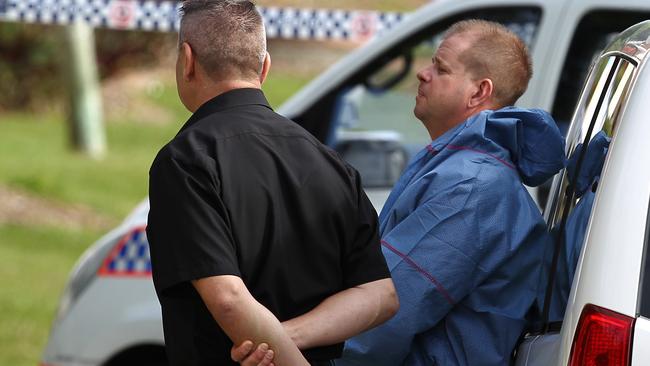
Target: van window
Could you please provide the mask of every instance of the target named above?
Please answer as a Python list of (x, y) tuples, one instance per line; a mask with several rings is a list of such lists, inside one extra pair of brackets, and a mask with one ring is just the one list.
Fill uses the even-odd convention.
[[(610, 56), (600, 59), (593, 69), (592, 76), (584, 89), (567, 136), (567, 151), (568, 163), (566, 168), (558, 174), (552, 186), (546, 217), (555, 241), (558, 261), (557, 267), (553, 269), (554, 281), (554, 291), (551, 302), (547, 305), (550, 321), (560, 321), (563, 315), (585, 234), (598, 183), (606, 157), (611, 139), (615, 135), (637, 64), (616, 56)], [(549, 301), (547, 292), (545, 303)]]
[(532, 48), (542, 12), (538, 8), (522, 7), (513, 8), (509, 7), (469, 12), (438, 22), (418, 32), (374, 61), (359, 75), (338, 90), (330, 119), (330, 125), (335, 127), (335, 134), (329, 138), (336, 142), (335, 149), (360, 172), (366, 187), (391, 187), (400, 175), (410, 157), (430, 142), (430, 138), (426, 130), (413, 114), (418, 83), (416, 73), (429, 64), (444, 32), (451, 24), (462, 19), (479, 18), (501, 22), (518, 34)]

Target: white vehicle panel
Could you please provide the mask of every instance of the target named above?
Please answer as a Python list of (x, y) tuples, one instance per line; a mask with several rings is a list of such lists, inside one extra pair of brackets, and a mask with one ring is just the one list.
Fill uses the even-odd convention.
[[(637, 298), (645, 233), (648, 205), (650, 194), (650, 160), (647, 153), (648, 139), (650, 135), (650, 124), (633, 121), (647, 121), (647, 102), (650, 95), (650, 72), (640, 71), (637, 88), (629, 101), (627, 108), (623, 113), (622, 122), (610, 146), (610, 151), (604, 167), (585, 240), (569, 300), (562, 330), (562, 343), (567, 346), (571, 344), (580, 314), (585, 304), (592, 303), (632, 317), (636, 317)], [(559, 364), (568, 362), (570, 347), (563, 347)]]
[[(71, 309), (68, 316), (61, 319), (50, 338), (50, 342), (44, 354), (44, 360), (55, 363), (55, 361), (80, 362), (85, 365), (100, 365), (114, 355), (124, 349), (137, 345), (145, 344), (164, 345), (160, 306), (150, 277), (136, 278), (112, 278), (98, 277), (88, 288)], [(129, 306), (123, 306), (126, 301)], [(73, 338), (75, 342), (68, 342)]]
[[(646, 346), (650, 344), (650, 320), (639, 316), (636, 321), (634, 328), (634, 336), (632, 342), (633, 345), (638, 345), (640, 346), (633, 347), (631, 366), (647, 366), (650, 362), (650, 347)], [(645, 347), (639, 345), (646, 345)]]
[(137, 205), (131, 212), (123, 221), (122, 225), (130, 228), (140, 226), (145, 226), (147, 222), (149, 209), (150, 207), (148, 198), (146, 198)]
[(390, 193), (390, 189), (382, 189), (368, 188), (364, 190), (372, 204), (378, 214), (381, 210)]
[(556, 364), (558, 354), (560, 334), (558, 333), (548, 335), (540, 335), (528, 338), (524, 342), (517, 351), (515, 366), (546, 366)]

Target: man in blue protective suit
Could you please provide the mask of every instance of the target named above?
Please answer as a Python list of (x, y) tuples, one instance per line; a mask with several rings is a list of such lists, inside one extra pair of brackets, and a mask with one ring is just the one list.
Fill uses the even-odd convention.
[[(362, 365), (385, 366), (406, 365), (507, 365), (518, 340), (527, 325), (529, 312), (535, 307), (543, 257), (549, 239), (546, 226), (539, 210), (524, 185), (537, 186), (564, 166), (564, 141), (552, 118), (546, 112), (511, 107), (526, 89), (531, 76), (531, 63), (526, 47), (517, 36), (499, 24), (473, 20), (457, 23), (448, 30), (430, 64), (418, 73), (419, 84), (414, 113), (427, 129), (433, 141), (414, 157), (391, 193), (379, 217), (383, 251), (399, 296), (400, 308), (396, 316), (382, 325), (347, 341), (342, 359), (335, 360), (338, 366)], [(257, 365), (253, 356), (242, 364)], [(292, 336), (297, 344), (303, 341)]]
[(379, 218), (383, 249), (402, 305), (396, 316), (383, 325), (348, 341), (340, 365), (509, 365), (513, 349), (527, 324), (527, 314), (535, 305), (542, 261), (548, 241), (547, 229), (539, 210), (523, 184), (538, 186), (564, 166), (564, 141), (552, 118), (546, 112), (511, 107), (526, 89), (531, 75), (530, 59), (523, 41), (503, 26), (485, 21), (465, 21), (456, 24), (448, 30), (430, 65), (418, 72), (419, 86), (414, 113), (427, 129), (434, 141), (415, 156), (387, 200)]

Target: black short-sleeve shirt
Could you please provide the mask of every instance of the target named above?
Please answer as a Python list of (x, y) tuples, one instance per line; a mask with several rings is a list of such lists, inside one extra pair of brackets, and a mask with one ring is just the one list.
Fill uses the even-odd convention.
[[(161, 304), (166, 347), (171, 363), (181, 365), (234, 365), (229, 356), (232, 343), (215, 322), (190, 281), (210, 276), (227, 275), (240, 276), (254, 297), (283, 322), (312, 309), (328, 296), (350, 287), (389, 277), (378, 239), (376, 213), (362, 189), (358, 173), (297, 124), (273, 112), (259, 89), (236, 89), (220, 95), (201, 106), (185, 124), (174, 139), (161, 149), (151, 166), (149, 194), (150, 206), (147, 233), (150, 244), (154, 283)], [(343, 344), (304, 351), (309, 361), (329, 360), (340, 356)]]

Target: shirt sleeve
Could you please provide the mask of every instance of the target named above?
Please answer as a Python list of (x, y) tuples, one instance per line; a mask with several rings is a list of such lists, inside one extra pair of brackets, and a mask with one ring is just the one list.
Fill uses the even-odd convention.
[(390, 273), (387, 267), (386, 261), (382, 253), (378, 231), (378, 223), (377, 214), (372, 204), (363, 189), (359, 175), (354, 169), (351, 169), (354, 176), (357, 193), (358, 222), (357, 223), (356, 232), (344, 258), (344, 287), (349, 288), (381, 279), (390, 278)]
[(491, 269), (483, 266), (497, 265), (493, 254), (487, 254), (497, 246), (500, 235), (493, 224), (504, 206), (499, 203), (504, 201), (501, 192), (485, 193), (474, 179), (439, 188), (430, 198), (426, 199), (398, 224), (383, 235), (382, 246), (400, 301), (400, 308), (397, 314), (387, 322), (346, 342), (343, 360), (336, 365), (401, 365), (408, 356), (415, 337), (437, 325), (457, 303), (486, 278)]
[(235, 246), (232, 235), (227, 211), (219, 195), (219, 181), (214, 173), (210, 172), (200, 160), (175, 156), (168, 145), (158, 155), (151, 168), (149, 189), (150, 209), (148, 220), (147, 233), (150, 247), (154, 284), (159, 292), (181, 283), (205, 277), (220, 275), (231, 275), (240, 276)]

